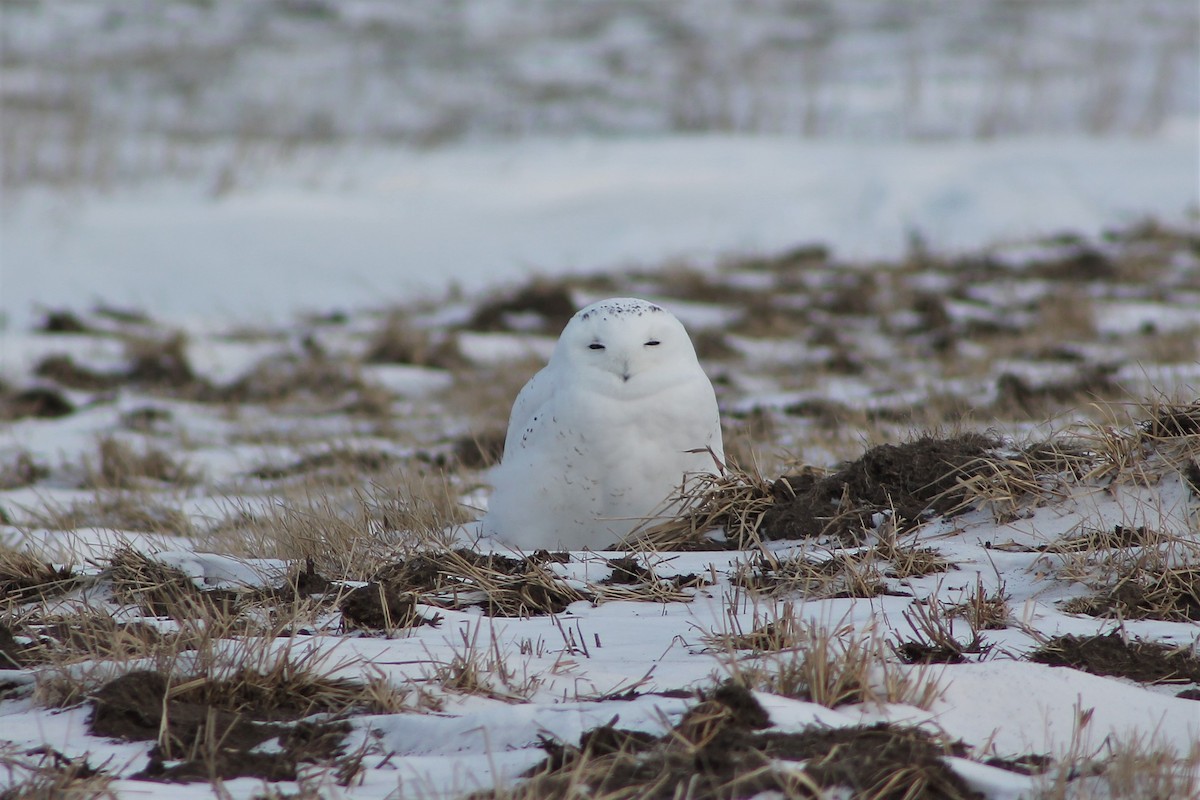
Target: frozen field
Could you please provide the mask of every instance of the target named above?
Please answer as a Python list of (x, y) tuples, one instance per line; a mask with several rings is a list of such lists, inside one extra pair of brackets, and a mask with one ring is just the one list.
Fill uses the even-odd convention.
[[(1200, 798), (1200, 63), (1193, 1), (605, 3), (62, 0), (0, 3), (0, 212), (0, 798), (386, 798)], [(649, 522), (638, 542), (570, 553), (503, 553), (475, 536), (512, 401), (578, 306), (621, 294), (661, 301), (685, 323), (718, 396), (729, 464), (721, 479), (692, 487), (694, 514)]]

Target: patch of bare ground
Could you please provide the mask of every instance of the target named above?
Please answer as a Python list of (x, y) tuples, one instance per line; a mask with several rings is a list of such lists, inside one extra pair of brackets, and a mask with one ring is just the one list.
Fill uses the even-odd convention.
[(903, 445), (883, 445), (870, 449), (859, 459), (826, 476), (818, 477), (811, 474), (785, 475), (773, 483), (771, 490), (776, 502), (763, 515), (759, 531), (764, 539), (810, 538), (826, 536), (852, 543), (863, 540), (866, 531), (875, 527), (874, 515), (891, 511), (901, 532), (924, 522), (928, 515), (950, 513), (962, 508), (960, 480), (970, 476), (990, 449), (999, 445), (995, 439), (981, 434), (967, 433), (943, 439), (927, 436)]
[(478, 607), (491, 616), (527, 616), (562, 613), (571, 603), (592, 598), (592, 594), (572, 587), (552, 572), (545, 563), (555, 557), (543, 551), (521, 559), (495, 554), (481, 555), (465, 548), (422, 553), (384, 567), (377, 573), (376, 582), (388, 592), (421, 596), (422, 602), (446, 608)]
[[(132, 778), (173, 782), (210, 781), (254, 776), (269, 781), (295, 780), (301, 763), (330, 763), (341, 753), (343, 739), (350, 729), (346, 722), (303, 721), (311, 715), (343, 712), (357, 700), (358, 686), (332, 681), (294, 685), (287, 680), (263, 681), (260, 676), (242, 672), (226, 680), (171, 678), (159, 672), (132, 672), (106, 683), (91, 695), (90, 734), (130, 741), (155, 741), (147, 767)], [(279, 745), (275, 748), (259, 748), (273, 739)]]
[(307, 455), (285, 465), (264, 464), (250, 471), (249, 475), (260, 480), (274, 481), (316, 473), (326, 480), (333, 480), (345, 483), (360, 483), (363, 476), (384, 471), (394, 466), (398, 459), (390, 453), (376, 449), (356, 449), (340, 447)]
[(1031, 661), (1058, 666), (1065, 666), (1099, 675), (1113, 675), (1144, 683), (1200, 683), (1200, 659), (1186, 647), (1172, 647), (1157, 643), (1128, 638), (1118, 630), (1105, 635), (1088, 637), (1069, 635), (1054, 637), (1044, 642), (1028, 656)]
[(71, 415), (75, 410), (75, 404), (68, 399), (64, 393), (49, 387), (35, 386), (24, 389), (14, 389), (0, 381), (0, 420), (15, 420), (30, 417), (34, 418), (51, 419)]
[(475, 312), (467, 326), (470, 330), (487, 331), (503, 331), (536, 332), (557, 336), (576, 312), (577, 305), (567, 284), (546, 280), (534, 280), (504, 297), (483, 303)]
[(157, 336), (129, 336), (125, 338), (125, 366), (116, 370), (101, 371), (79, 364), (70, 355), (50, 355), (35, 365), (35, 374), (66, 388), (88, 391), (101, 391), (123, 386), (132, 387), (147, 391), (182, 395), (201, 392), (207, 384), (194, 372), (187, 354), (187, 338), (181, 333), (176, 332)]
[(76, 585), (78, 579), (74, 570), (67, 566), (56, 566), (26, 551), (0, 545), (0, 598), (6, 603), (19, 603), (34, 599), (43, 599), (60, 595)]
[(880, 723), (869, 727), (826, 728), (816, 727), (793, 733), (762, 731), (770, 725), (770, 718), (749, 690), (728, 682), (702, 694), (701, 700), (672, 730), (662, 736), (616, 728), (611, 724), (583, 733), (577, 745), (543, 741), (548, 758), (525, 774), (525, 781), (508, 790), (473, 795), (477, 798), (559, 798), (589, 796), (665, 798), (736, 798), (776, 792), (785, 797), (814, 798), (827, 796), (827, 792), (850, 792), (850, 796), (895, 800), (915, 797), (963, 799), (981, 797), (950, 769), (944, 757), (964, 752), (959, 745), (943, 745), (923, 731)]
[(140, 451), (120, 439), (107, 436), (99, 439), (96, 462), (86, 461), (82, 488), (99, 489), (127, 489), (140, 487), (145, 481), (180, 486), (190, 486), (199, 482), (202, 478), (166, 451), (149, 445)]
[(72, 502), (65, 505), (50, 505), (34, 509), (24, 509), (24, 515), (29, 525), (54, 530), (73, 530), (81, 528), (98, 528), (117, 531), (131, 531), (185, 535), (194, 533), (191, 519), (176, 507), (168, 506), (156, 499), (156, 495), (140, 488), (136, 490), (98, 491), (93, 499)]
[(458, 348), (456, 340), (451, 336), (419, 328), (411, 324), (404, 312), (397, 312), (388, 315), (379, 329), (368, 342), (363, 358), (364, 362), (369, 364), (394, 363), (450, 369), (464, 366), (465, 360)]

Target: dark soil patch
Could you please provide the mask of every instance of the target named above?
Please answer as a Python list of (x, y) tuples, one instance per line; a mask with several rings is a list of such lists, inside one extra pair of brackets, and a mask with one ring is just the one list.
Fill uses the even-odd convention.
[(228, 403), (277, 403), (301, 397), (307, 397), (322, 400), (334, 400), (363, 393), (366, 386), (354, 365), (330, 360), (318, 355), (302, 356), (271, 357), (260, 362), (230, 384), (218, 387), (208, 387), (197, 393), (196, 399), (209, 402)]
[(1022, 377), (1008, 372), (1001, 374), (997, 380), (997, 394), (995, 405), (1000, 409), (1018, 412), (1023, 415), (1033, 417), (1041, 416), (1063, 405), (1084, 398), (1109, 396), (1121, 390), (1113, 380), (1116, 368), (1107, 366), (1088, 365), (1076, 374), (1060, 381), (1038, 384), (1034, 384)]
[(904, 664), (928, 664), (932, 663), (951, 664), (960, 664), (966, 661), (961, 649), (948, 646), (931, 644), (914, 640), (908, 640), (895, 645), (893, 649)]
[(42, 319), (34, 329), (39, 332), (53, 334), (80, 334), (93, 332), (74, 312), (64, 310), (46, 311)]
[(86, 391), (98, 391), (110, 388), (121, 381), (121, 376), (95, 370), (78, 365), (71, 356), (64, 355), (52, 355), (44, 358), (35, 366), (34, 373), (38, 376), (53, 381), (61, 386), (68, 388)]
[(873, 553), (857, 554), (834, 553), (825, 561), (810, 561), (802, 557), (772, 562), (760, 557), (755, 560), (749, 570), (743, 570), (734, 576), (732, 583), (757, 591), (772, 592), (799, 591), (807, 596), (825, 598), (867, 598), (890, 593), (886, 584), (880, 579), (882, 575), (873, 565)]
[(491, 616), (526, 616), (562, 612), (573, 602), (589, 599), (587, 595), (569, 586), (547, 569), (544, 563), (559, 560), (557, 555), (543, 550), (521, 559), (495, 554), (483, 555), (464, 548), (449, 551), (421, 553), (411, 558), (385, 567), (377, 572), (375, 580), (397, 592), (421, 595), (421, 602), (446, 607), (478, 606)]
[(7, 600), (20, 601), (57, 596), (67, 591), (77, 583), (78, 577), (68, 567), (56, 567), (48, 563), (40, 561), (24, 553), (12, 553), (0, 559), (0, 596)]
[(488, 303), (478, 308), (467, 326), (470, 330), (485, 331), (529, 331), (530, 325), (522, 324), (523, 319), (538, 318), (537, 331), (544, 333), (559, 333), (575, 313), (576, 305), (568, 289), (562, 284), (535, 281), (508, 297)]
[(415, 595), (397, 591), (386, 583), (370, 583), (354, 589), (341, 600), (339, 607), (345, 624), (349, 627), (388, 630), (426, 625), (439, 625), (441, 616), (427, 618), (417, 612)]
[[(114, 679), (92, 696), (93, 712), (88, 731), (94, 735), (131, 741), (156, 740), (148, 767), (133, 778), (182, 782), (254, 776), (269, 781), (296, 780), (298, 762), (328, 761), (338, 756), (343, 738), (351, 729), (345, 722), (282, 724), (281, 720), (296, 720), (315, 711), (311, 703), (279, 703), (280, 698), (267, 695), (253, 696), (239, 695), (235, 679), (225, 683), (204, 682), (181, 691), (168, 685), (167, 679), (158, 672), (136, 672)], [(255, 747), (276, 738), (280, 746), (279, 752), (251, 752)]]
[(810, 728), (799, 734), (759, 734), (764, 753), (773, 758), (807, 761), (805, 772), (824, 788), (846, 787), (852, 790), (852, 796), (885, 800), (917, 797), (926, 798), (983, 798), (973, 790), (945, 763), (944, 756), (965, 756), (965, 749), (961, 745), (948, 747), (940, 745), (928, 734), (918, 729), (879, 723), (868, 727), (838, 728)]
[(1118, 617), (1126, 619), (1152, 619), (1168, 621), (1200, 621), (1200, 567), (1179, 567), (1157, 571), (1141, 570), (1120, 577), (1115, 584), (1091, 596), (1068, 601), (1062, 604), (1063, 611), (1101, 617)]
[(1130, 641), (1115, 631), (1106, 635), (1093, 637), (1062, 636), (1051, 639), (1029, 655), (1030, 661), (1057, 666), (1065, 666), (1095, 674), (1122, 677), (1144, 683), (1200, 683), (1200, 659), (1185, 650), (1156, 643), (1137, 640)]
[(75, 411), (75, 406), (60, 392), (50, 388), (35, 387), (11, 394), (0, 394), (0, 419), (13, 420), (29, 417), (40, 418), (57, 418), (69, 415)]
[(957, 511), (965, 497), (956, 480), (970, 474), (981, 458), (999, 444), (990, 437), (973, 432), (947, 439), (923, 438), (904, 445), (881, 445), (866, 452), (860, 459), (844, 466), (834, 474), (820, 477), (811, 475), (783, 476), (771, 485), (776, 502), (763, 516), (760, 532), (766, 539), (787, 539), (832, 536), (848, 543), (862, 540), (864, 530), (872, 527), (871, 518), (874, 513), (894, 510), (899, 532), (906, 531), (921, 523), (926, 514), (944, 514)]
[(13, 635), (13, 629), (6, 624), (0, 624), (0, 671), (8, 670), (21, 669), (26, 662), (24, 655), (24, 647), (18, 643)]
[(600, 582), (606, 584), (638, 584), (654, 579), (653, 572), (634, 557), (621, 557), (608, 560), (607, 565), (613, 569), (612, 575)]
[(358, 474), (380, 472), (394, 465), (397, 460), (392, 454), (378, 450), (353, 450), (339, 449), (319, 453), (304, 457), (286, 466), (281, 467), (265, 465), (250, 472), (249, 476), (264, 480), (276, 480), (326, 470), (343, 470)]
[[(924, 731), (882, 724), (867, 727), (837, 728), (811, 727), (799, 733), (760, 732), (771, 721), (749, 690), (729, 682), (705, 695), (672, 731), (661, 737), (606, 725), (581, 735), (578, 746), (545, 741), (546, 761), (526, 773), (527, 782), (516, 787), (511, 796), (522, 798), (558, 798), (609, 795), (648, 798), (734, 799), (775, 791), (790, 797), (810, 796), (812, 783), (825, 790), (850, 789), (851, 796), (897, 800), (917, 797), (962, 800), (980, 798), (945, 764), (945, 755), (963, 755), (962, 746), (942, 746)], [(800, 778), (796, 769), (780, 768), (777, 761), (805, 762)], [(487, 792), (476, 797), (496, 796)]]
[(1161, 535), (1142, 526), (1135, 528), (1115, 524), (1113, 531), (1095, 530), (1076, 536), (1059, 540), (1039, 549), (1055, 552), (1088, 552), (1098, 549), (1116, 549), (1148, 546), (1152, 546), (1163, 540)]
[(223, 589), (201, 590), (192, 579), (178, 569), (152, 560), (130, 549), (120, 549), (113, 555), (108, 572), (112, 585), (113, 599), (120, 603), (138, 606), (148, 616), (168, 616), (178, 620), (219, 616), (229, 616), (237, 612), (245, 598), (238, 592)]
[(124, 385), (131, 385), (145, 389), (168, 390), (181, 393), (186, 390), (195, 393), (206, 384), (197, 377), (186, 355), (186, 338), (179, 334), (163, 339), (131, 339), (126, 344), (126, 367), (113, 371), (101, 371), (78, 365), (70, 355), (51, 355), (39, 362), (34, 373), (69, 388), (87, 391), (100, 391)]
[(506, 436), (506, 431), (495, 430), (466, 436), (454, 441), (452, 451), (454, 461), (461, 466), (468, 469), (485, 469), (498, 464), (503, 454)]
[(1166, 438), (1196, 436), (1200, 436), (1200, 402), (1176, 406), (1167, 406), (1157, 409), (1151, 419), (1147, 420), (1140, 425), (1149, 436), (1156, 438)]
[(1049, 770), (1055, 763), (1052, 757), (1042, 754), (1030, 754), (1007, 759), (998, 757), (987, 758), (983, 763), (987, 765), (1024, 775), (1035, 775), (1042, 774)]

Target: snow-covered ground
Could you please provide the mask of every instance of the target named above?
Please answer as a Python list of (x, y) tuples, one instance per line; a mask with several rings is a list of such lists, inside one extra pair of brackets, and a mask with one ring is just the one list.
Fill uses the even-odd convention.
[(37, 192), (6, 212), (0, 232), (3, 264), (0, 310), (17, 326), (25, 325), (34, 307), (81, 306), (98, 301), (145, 308), (161, 318), (284, 321), (292, 312), (396, 303), (420, 294), (437, 296), (453, 285), (477, 288), (539, 274), (558, 275), (677, 259), (710, 264), (722, 256), (767, 253), (818, 242), (846, 259), (900, 258), (918, 238), (936, 252), (951, 252), (1067, 230), (1088, 235), (1146, 218), (1180, 222), (1200, 207), (1200, 132), (1194, 120), (1153, 137), (1024, 139), (946, 144), (894, 143), (857, 144), (749, 137), (672, 137), (636, 140), (525, 141), (420, 152), (374, 152), (353, 156), (316, 152), (246, 188), (215, 199), (188, 183), (137, 188), (67, 204), (61, 195)]
[[(79, 796), (451, 798), (479, 789), (565, 797), (561, 774), (521, 780), (549, 751), (585, 785), (587, 755), (638, 786), (628, 758), (581, 746), (634, 730), (638, 762), (731, 779), (764, 762), (801, 797), (824, 757), (778, 755), (822, 727), (918, 737), (955, 798), (1200, 797), (1200, 677), (1196, 597), (1200, 560), (1200, 61), (1191, 0), (1000, 2), (681, 3), (411, 2), (73, 0), (1, 4), (0, 276), (0, 796)], [(546, 357), (569, 309), (615, 294), (665, 302), (688, 327), (719, 396), (728, 454), (762, 472), (734, 482), (749, 509), (809, 498), (803, 525), (853, 510), (858, 527), (715, 551), (585, 552), (485, 569), (443, 540), (469, 541), (488, 494), (485, 474), (517, 389)], [(899, 495), (869, 501), (867, 483), (811, 497), (796, 487), (924, 432), (947, 442), (963, 431), (993, 436), (983, 460), (960, 463), (930, 513), (903, 520)], [(844, 698), (821, 698), (810, 665), (850, 663), (865, 658)], [(279, 691), (230, 697), (222, 682), (244, 666)], [(768, 718), (763, 733), (738, 720), (756, 701)], [(918, 471), (916, 450), (879, 458)], [(731, 676), (754, 700), (716, 689)]]

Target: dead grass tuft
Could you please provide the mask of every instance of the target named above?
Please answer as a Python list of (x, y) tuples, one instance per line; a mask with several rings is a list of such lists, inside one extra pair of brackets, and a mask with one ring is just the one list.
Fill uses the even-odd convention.
[(94, 768), (86, 756), (70, 758), (51, 747), (44, 746), (20, 752), (13, 745), (6, 745), (0, 751), (0, 770), (6, 773), (5, 788), (0, 793), (2, 800), (99, 800), (103, 798), (116, 800), (117, 795), (109, 786), (113, 778), (104, 772), (104, 767)]
[[(703, 474), (692, 476), (668, 502), (668, 506), (685, 509), (665, 522), (648, 523), (627, 536), (625, 547), (631, 550), (718, 550), (748, 547), (759, 540), (758, 530), (766, 513), (775, 503), (771, 484), (755, 472), (742, 470), (726, 464), (717, 475)], [(708, 535), (716, 529), (724, 530), (725, 542), (715, 541)]]
[(199, 482), (200, 476), (194, 473), (165, 451), (149, 446), (140, 452), (117, 438), (107, 436), (100, 439), (98, 446), (98, 463), (87, 461), (82, 488), (99, 489), (126, 489), (137, 488), (143, 483), (142, 479), (181, 486), (190, 486)]
[(137, 606), (147, 616), (168, 616), (178, 620), (236, 616), (238, 604), (244, 600), (239, 593), (227, 590), (200, 590), (194, 581), (178, 569), (153, 560), (126, 546), (114, 553), (104, 574), (110, 581), (114, 600), (123, 604)]
[(769, 622), (770, 628), (755, 628), (770, 643), (789, 644), (778, 651), (761, 651), (748, 659), (733, 656), (733, 644), (740, 641), (737, 637), (713, 635), (709, 641), (727, 644), (730, 654), (724, 665), (736, 682), (749, 688), (816, 703), (832, 708), (848, 704), (902, 703), (928, 709), (941, 692), (938, 682), (927, 669), (902, 666), (891, 658), (891, 650), (873, 628), (860, 631), (849, 625), (831, 628), (809, 620), (797, 621), (786, 605)]
[(823, 560), (813, 560), (803, 557), (779, 560), (761, 553), (750, 563), (740, 565), (732, 578), (733, 585), (768, 594), (800, 593), (807, 599), (820, 599), (856, 597), (861, 598), (878, 596), (887, 592), (874, 550), (832, 552)]
[(401, 312), (388, 315), (381, 327), (368, 343), (363, 359), (364, 363), (395, 363), (449, 369), (462, 367), (466, 362), (453, 337), (436, 335), (429, 331), (412, 326)]
[(19, 603), (34, 599), (44, 599), (62, 594), (77, 584), (78, 580), (74, 570), (67, 566), (54, 566), (28, 552), (0, 544), (0, 597), (7, 603)]
[(573, 602), (592, 599), (589, 594), (568, 584), (552, 572), (545, 564), (546, 558), (536, 553), (529, 557), (518, 559), (496, 554), (482, 555), (460, 548), (420, 553), (409, 559), (386, 567), (377, 574), (378, 581), (395, 591), (420, 594), (424, 602), (445, 608), (481, 607), (488, 615), (521, 617), (561, 613)]

